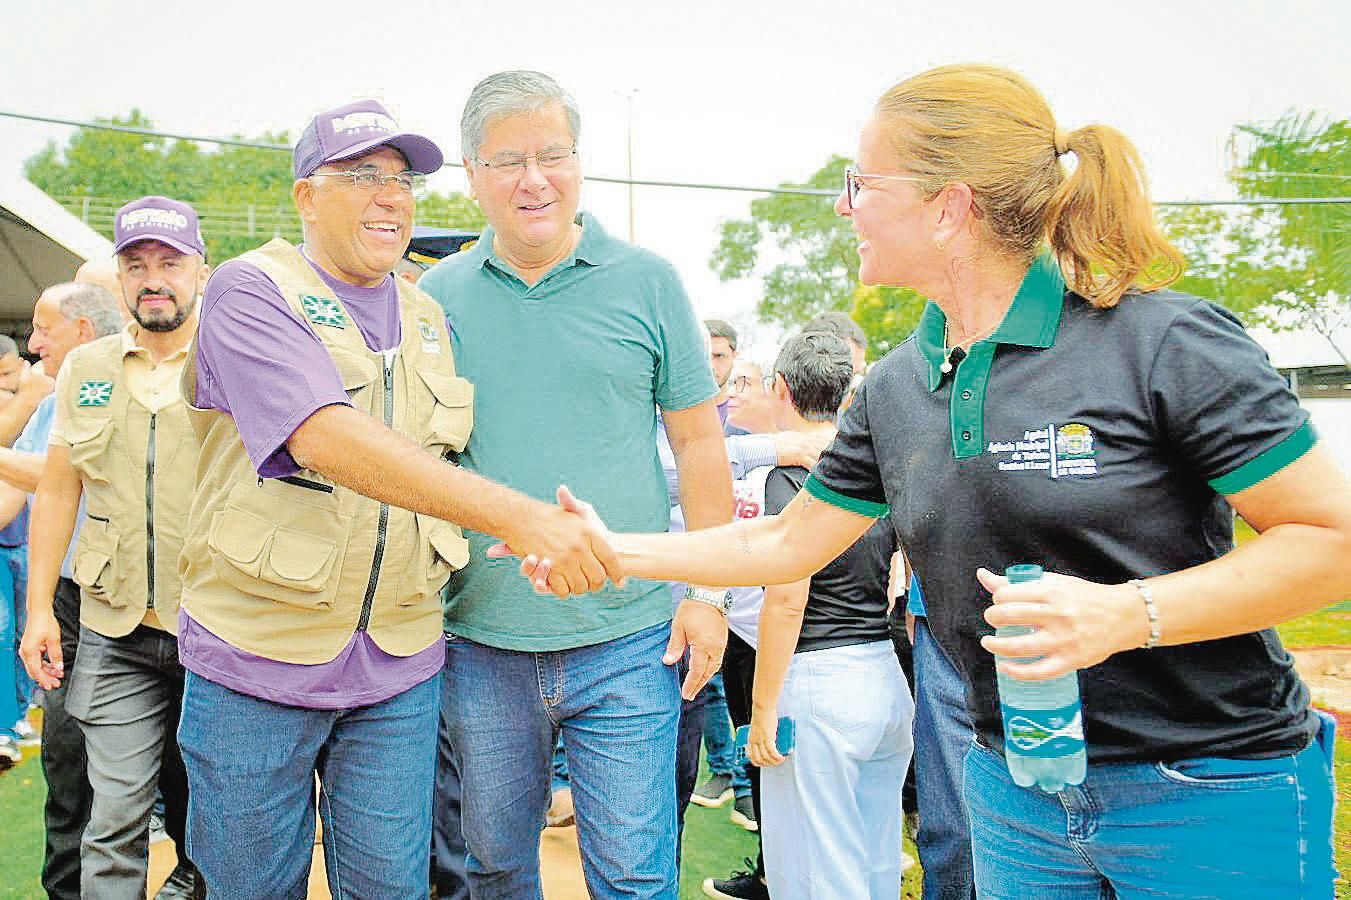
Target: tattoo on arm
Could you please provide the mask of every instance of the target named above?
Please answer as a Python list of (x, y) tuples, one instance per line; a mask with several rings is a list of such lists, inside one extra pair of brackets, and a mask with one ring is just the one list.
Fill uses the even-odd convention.
[(749, 555), (751, 551), (749, 539), (744, 521), (740, 521), (735, 524), (735, 528), (739, 537), (739, 541), (742, 552)]

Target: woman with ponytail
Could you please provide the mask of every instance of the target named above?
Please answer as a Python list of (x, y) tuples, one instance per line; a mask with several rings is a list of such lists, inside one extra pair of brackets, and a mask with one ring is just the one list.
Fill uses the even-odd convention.
[[(1285, 383), (1233, 316), (1211, 302), (1167, 290), (1183, 260), (1156, 228), (1139, 155), (1122, 134), (1102, 124), (1064, 131), (1037, 90), (1015, 73), (987, 65), (936, 68), (896, 85), (879, 100), (836, 208), (857, 231), (862, 282), (908, 286), (931, 298), (914, 335), (872, 368), (804, 489), (780, 516), (681, 535), (611, 535), (627, 574), (708, 584), (786, 584), (818, 570), (887, 513), (923, 585), (929, 629), (961, 675), (976, 739), (966, 754), (964, 775), (978, 894), (994, 898), (1206, 897), (1332, 897), (1332, 723), (1316, 712), (1272, 626), (1351, 595), (1351, 488)], [(1003, 671), (1036, 680), (1078, 671), (1089, 766), (1085, 782), (1054, 795), (1015, 786), (1005, 764), (994, 655)], [(996, 573), (1015, 563), (1039, 563), (1048, 574), (1039, 582), (1011, 585)], [(1238, 512), (1259, 535), (1235, 550), (1233, 513)], [(994, 637), (993, 626), (1031, 625), (1022, 637)]]

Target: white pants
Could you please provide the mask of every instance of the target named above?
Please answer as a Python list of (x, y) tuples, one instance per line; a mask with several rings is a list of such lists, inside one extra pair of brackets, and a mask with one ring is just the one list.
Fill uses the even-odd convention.
[(861, 900), (895, 900), (900, 895), (902, 846), (902, 787), (912, 753), (913, 701), (890, 641), (798, 653), (793, 657), (779, 701), (779, 714), (795, 720), (797, 746), (782, 765), (761, 769), (762, 840), (769, 891), (774, 900)]

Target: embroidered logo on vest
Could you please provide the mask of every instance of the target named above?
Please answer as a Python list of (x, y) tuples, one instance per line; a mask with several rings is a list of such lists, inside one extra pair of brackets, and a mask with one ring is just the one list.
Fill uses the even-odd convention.
[(418, 326), (421, 339), (423, 352), (434, 354), (439, 354), (441, 351), (437, 333), (435, 328), (431, 322), (426, 319), (419, 319)]
[(101, 407), (109, 404), (114, 385), (108, 381), (89, 380), (81, 383), (78, 394), (77, 407)]
[(300, 298), (302, 307), (307, 317), (315, 324), (341, 328), (347, 328), (348, 320), (341, 306), (334, 299), (302, 294)]

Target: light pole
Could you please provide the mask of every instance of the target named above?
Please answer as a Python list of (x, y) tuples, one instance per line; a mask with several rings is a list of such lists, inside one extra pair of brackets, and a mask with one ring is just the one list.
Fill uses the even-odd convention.
[(627, 176), (629, 183), (627, 187), (628, 195), (628, 238), (631, 243), (636, 242), (635, 217), (635, 201), (633, 180), (633, 126), (634, 98), (638, 92), (638, 88), (633, 88), (626, 92), (617, 92), (626, 99), (627, 109), (627, 129), (626, 140)]

